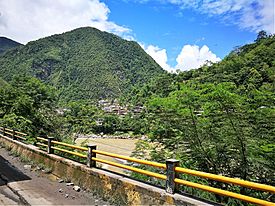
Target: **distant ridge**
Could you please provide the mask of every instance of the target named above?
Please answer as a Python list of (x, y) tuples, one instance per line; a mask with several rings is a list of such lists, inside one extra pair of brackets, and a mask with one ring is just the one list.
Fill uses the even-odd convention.
[(0, 54), (5, 52), (7, 50), (21, 45), (23, 45), (15, 41), (5, 37), (0, 37)]

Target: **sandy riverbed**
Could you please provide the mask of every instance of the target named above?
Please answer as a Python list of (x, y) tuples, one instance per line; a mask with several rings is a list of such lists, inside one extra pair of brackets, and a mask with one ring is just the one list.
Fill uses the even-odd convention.
[[(99, 138), (79, 138), (74, 141), (78, 145), (83, 145), (90, 143), (95, 144), (97, 145), (97, 149), (100, 150), (126, 156), (131, 156), (131, 155), (135, 148), (135, 145), (138, 140), (136, 139), (115, 139), (107, 138), (109, 139), (103, 138), (105, 139)], [(126, 174), (124, 173), (126, 172), (119, 168), (107, 165), (101, 165), (101, 167), (112, 171)], [(103, 158), (101, 159), (112, 161), (117, 163), (121, 163), (125, 162), (115, 158), (99, 155), (96, 156), (99, 158)]]

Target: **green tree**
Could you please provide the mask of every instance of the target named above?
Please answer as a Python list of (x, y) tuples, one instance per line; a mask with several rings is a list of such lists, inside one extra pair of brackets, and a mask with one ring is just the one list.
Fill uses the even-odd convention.
[(0, 88), (0, 105), (1, 103), (0, 117), (1, 125), (10, 127), (27, 132), (34, 134), (51, 133), (55, 133), (56, 125), (57, 121), (53, 121), (55, 118), (55, 111), (54, 111), (56, 103), (55, 92), (53, 88), (44, 84), (35, 78), (31, 77), (15, 77), (11, 83), (4, 86)]

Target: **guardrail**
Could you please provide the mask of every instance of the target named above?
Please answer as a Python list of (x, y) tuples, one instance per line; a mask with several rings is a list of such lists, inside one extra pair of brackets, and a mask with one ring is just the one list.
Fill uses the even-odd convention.
[(25, 133), (19, 132), (14, 129), (4, 128), (6, 127), (0, 127), (0, 131), (1, 131), (3, 135), (7, 135), (13, 139), (16, 140), (18, 139), (22, 141), (22, 140), (25, 141), (26, 141), (26, 137), (28, 135)]
[[(173, 194), (176, 190), (178, 185), (183, 185), (202, 190), (220, 195), (238, 199), (247, 202), (260, 205), (275, 205), (275, 203), (260, 199), (216, 188), (210, 186), (179, 179), (179, 174), (181, 173), (217, 181), (240, 186), (275, 194), (275, 187), (273, 186), (232, 178), (193, 170), (179, 167), (179, 161), (172, 159), (166, 160), (165, 164), (156, 162), (148, 161), (107, 152), (96, 149), (96, 145), (87, 145), (87, 147), (82, 147), (62, 142), (56, 141), (51, 137), (37, 137), (36, 145), (47, 151), (50, 155), (56, 151), (76, 156), (80, 158), (86, 159), (86, 165), (89, 167), (96, 167), (97, 162), (110, 165), (156, 178), (166, 181), (166, 186), (165, 188), (166, 192)], [(157, 173), (126, 165), (102, 159), (96, 157), (97, 154), (112, 157), (158, 168), (163, 169), (166, 175)], [(6, 128), (0, 127), (1, 137), (6, 138), (10, 138), (18, 140), (24, 140), (27, 134)], [(59, 148), (61, 146), (70, 149)]]

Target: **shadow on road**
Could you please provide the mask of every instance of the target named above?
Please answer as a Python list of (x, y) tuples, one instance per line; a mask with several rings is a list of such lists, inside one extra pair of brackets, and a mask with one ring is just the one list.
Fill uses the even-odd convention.
[(7, 160), (1, 156), (0, 157), (0, 180), (2, 179), (2, 181), (0, 181), (0, 187), (1, 186), (10, 182), (21, 181), (28, 180), (32, 179), (30, 177), (26, 175), (13, 165)]

